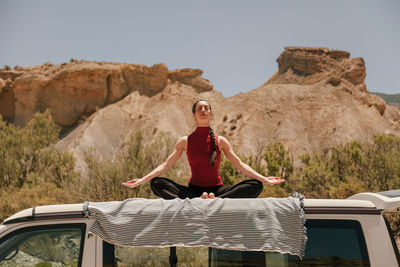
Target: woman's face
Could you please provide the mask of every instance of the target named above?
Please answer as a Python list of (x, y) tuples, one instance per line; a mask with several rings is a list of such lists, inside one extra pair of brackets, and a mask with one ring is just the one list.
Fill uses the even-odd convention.
[(195, 113), (193, 115), (196, 121), (198, 126), (209, 126), (209, 123), (212, 115), (210, 105), (205, 101), (199, 101), (196, 105), (195, 109)]

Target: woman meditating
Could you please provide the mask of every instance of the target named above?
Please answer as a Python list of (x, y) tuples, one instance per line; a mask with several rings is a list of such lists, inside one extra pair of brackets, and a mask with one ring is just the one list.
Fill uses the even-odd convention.
[[(139, 179), (134, 179), (123, 183), (123, 185), (133, 188), (151, 180), (151, 190), (158, 196), (165, 199), (183, 198), (191, 198), (200, 197), (204, 199), (217, 197), (226, 198), (256, 198), (262, 191), (263, 187), (263, 183), (270, 184), (276, 184), (284, 182), (286, 180), (276, 177), (266, 177), (260, 174), (244, 163), (239, 158), (233, 151), (230, 144), (227, 139), (214, 133), (210, 126), (210, 122), (212, 115), (211, 105), (205, 100), (198, 100), (193, 104), (192, 111), (197, 126), (194, 132), (188, 136), (181, 137), (177, 142), (173, 151), (166, 161), (145, 176)], [(158, 177), (170, 169), (181, 156), (185, 150), (192, 173), (188, 186), (178, 184), (170, 179)], [(219, 173), (219, 167), (221, 159), (221, 150), (228, 160), (240, 171), (247, 176), (255, 179), (246, 180), (231, 186), (224, 186)]]

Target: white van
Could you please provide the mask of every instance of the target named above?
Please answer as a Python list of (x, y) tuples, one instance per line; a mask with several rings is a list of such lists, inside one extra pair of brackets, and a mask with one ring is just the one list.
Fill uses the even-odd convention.
[(399, 253), (388, 223), (382, 215), (382, 210), (400, 207), (400, 190), (377, 193), (361, 193), (344, 200), (332, 199), (304, 199), (304, 205), (307, 233), (307, 240), (304, 257), (300, 258), (296, 256), (274, 252), (229, 250), (206, 247), (166, 247), (162, 248), (142, 247), (127, 247), (108, 243), (89, 231), (95, 220), (84, 217), (83, 204), (77, 204), (42, 206), (23, 210), (6, 219), (0, 226), (0, 266), (93, 266), (97, 267), (106, 266), (266, 266), (363, 266), (385, 267), (399, 266)]

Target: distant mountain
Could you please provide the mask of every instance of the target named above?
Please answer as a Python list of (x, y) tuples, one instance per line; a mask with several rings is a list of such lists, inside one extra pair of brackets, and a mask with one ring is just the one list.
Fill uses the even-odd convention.
[(388, 94), (373, 92), (370, 94), (374, 94), (382, 98), (388, 105), (399, 106), (400, 106), (400, 94)]

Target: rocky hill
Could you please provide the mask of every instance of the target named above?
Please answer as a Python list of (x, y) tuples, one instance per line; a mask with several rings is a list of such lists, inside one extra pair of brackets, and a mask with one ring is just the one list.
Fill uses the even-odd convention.
[(348, 52), (321, 48), (287, 47), (277, 59), (278, 71), (259, 88), (227, 98), (223, 97), (202, 74), (201, 70), (189, 69), (169, 70), (163, 63), (149, 67), (143, 65), (89, 62), (83, 61), (54, 66), (50, 64), (34, 67), (0, 71), (0, 114), (9, 121), (23, 126), (35, 112), (50, 108), (55, 121), (69, 132), (58, 144), (59, 148), (72, 150), (78, 156), (78, 167), (83, 168), (83, 150), (93, 147), (103, 155), (114, 155), (120, 151), (131, 134), (140, 128), (147, 129), (148, 141), (162, 130), (173, 139), (190, 133), (195, 126), (191, 111), (191, 105), (197, 98), (205, 98), (211, 103), (214, 115), (212, 125), (216, 132), (227, 137), (233, 144), (236, 151), (242, 154), (253, 153), (263, 144), (281, 141), (297, 155), (306, 152), (317, 151), (325, 147), (355, 139), (368, 140), (373, 133), (389, 133), (400, 135), (400, 113), (398, 109), (386, 105), (381, 98), (368, 92), (364, 81), (366, 74), (363, 58), (351, 58)]
[(56, 123), (64, 128), (74, 127), (80, 120), (84, 120), (94, 112), (106, 106), (122, 99), (130, 93), (136, 91), (141, 95), (151, 97), (163, 91), (169, 81), (189, 85), (199, 92), (212, 90), (213, 86), (209, 81), (201, 78), (202, 70), (186, 69), (171, 71), (163, 64), (159, 64), (149, 67), (143, 65), (80, 61), (71, 60), (73, 62), (54, 66), (49, 63), (44, 65), (32, 67), (18, 67), (14, 70), (0, 70), (0, 114), (7, 120), (19, 125), (23, 125), (29, 121), (37, 111), (43, 111), (48, 108), (52, 110), (52, 115)]

